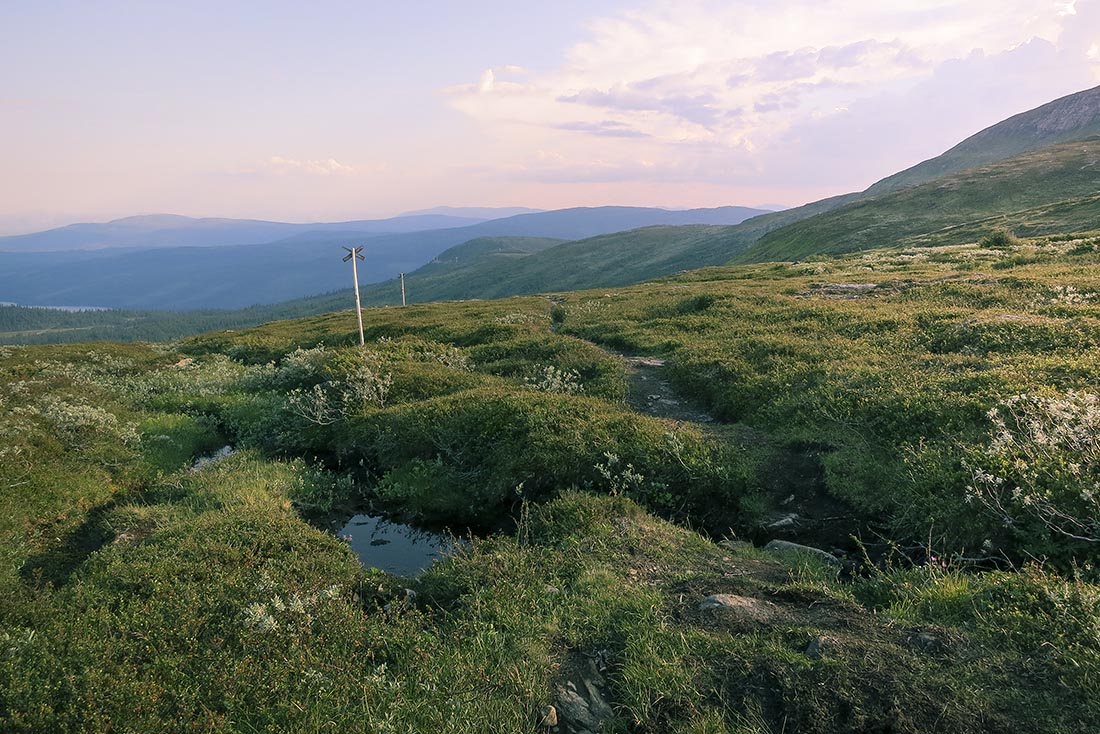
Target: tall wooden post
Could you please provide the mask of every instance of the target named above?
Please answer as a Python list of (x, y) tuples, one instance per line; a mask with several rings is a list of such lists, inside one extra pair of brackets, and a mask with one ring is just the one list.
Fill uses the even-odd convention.
[(353, 270), (353, 277), (356, 307), (356, 313), (361, 347), (365, 345), (364, 330), (363, 325), (361, 303), (358, 284), (356, 260), (366, 260), (361, 253), (363, 247), (351, 248), (345, 248), (348, 253), (343, 259), (344, 263), (351, 259)]
[(404, 273), (403, 273), (400, 274), (401, 290), (402, 306), (406, 305), (405, 279)]

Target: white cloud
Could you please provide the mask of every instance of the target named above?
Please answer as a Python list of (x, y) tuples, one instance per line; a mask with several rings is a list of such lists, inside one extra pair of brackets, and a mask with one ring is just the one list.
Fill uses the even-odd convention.
[(256, 164), (232, 169), (226, 172), (233, 175), (246, 175), (269, 174), (277, 175), (302, 174), (323, 176), (356, 174), (368, 171), (378, 171), (386, 169), (382, 165), (366, 167), (349, 165), (332, 158), (322, 159), (297, 159), (280, 156), (272, 156)]
[[(1100, 0), (798, 0), (781, 4), (760, 0), (733, 3), (698, 1), (656, 4), (591, 21), (585, 39), (571, 47), (557, 69), (539, 74), (508, 65), (486, 70), (478, 82), (447, 89), (452, 105), (480, 123), (494, 142), (500, 173), (565, 180), (574, 169), (578, 180), (652, 180), (664, 175), (673, 180), (696, 174), (714, 182), (830, 180), (840, 187), (870, 184), (875, 178), (939, 152), (961, 138), (1008, 115), (1091, 85), (1100, 73)], [(534, 147), (554, 148), (562, 158), (549, 162), (525, 157)]]
[(322, 175), (354, 173), (356, 169), (331, 158), (320, 160), (301, 160), (286, 158), (278, 156), (273, 156), (266, 161), (266, 167), (276, 172), (303, 172)]

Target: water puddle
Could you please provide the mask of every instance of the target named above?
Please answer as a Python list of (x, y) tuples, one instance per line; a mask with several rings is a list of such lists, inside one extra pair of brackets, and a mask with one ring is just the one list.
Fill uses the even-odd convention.
[(229, 455), (234, 452), (234, 447), (227, 445), (210, 454), (196, 458), (190, 469), (191, 473), (201, 469), (205, 466)]
[(380, 516), (356, 514), (336, 533), (347, 541), (365, 567), (376, 568), (391, 574), (408, 576), (414, 575), (427, 568), (436, 560), (448, 556), (461, 541), (448, 536), (389, 521)]

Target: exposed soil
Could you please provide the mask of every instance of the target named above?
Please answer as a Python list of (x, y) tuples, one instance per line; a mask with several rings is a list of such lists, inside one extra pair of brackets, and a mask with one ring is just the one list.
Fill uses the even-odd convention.
[(694, 405), (678, 396), (671, 384), (664, 376), (665, 360), (654, 357), (619, 355), (624, 359), (627, 365), (630, 384), (627, 401), (630, 406), (639, 412), (665, 419), (702, 424), (712, 423), (715, 419), (702, 408)]
[[(770, 446), (767, 438), (744, 426), (738, 426), (741, 437), (754, 444), (767, 447), (769, 456), (762, 466), (759, 481), (775, 508), (748, 537), (760, 546), (773, 539), (791, 540), (838, 553), (853, 549), (852, 535), (856, 516), (851, 507), (830, 495), (826, 487), (821, 460), (826, 448), (814, 446)], [(638, 412), (666, 420), (693, 424), (702, 431), (717, 437), (727, 428), (702, 407), (680, 396), (665, 374), (666, 360), (657, 357), (628, 355), (600, 347), (626, 361), (629, 382), (627, 403)], [(715, 526), (710, 529), (721, 534), (727, 529)]]
[(855, 511), (845, 503), (833, 497), (828, 491), (821, 462), (824, 449), (811, 446), (777, 447), (760, 478), (766, 493), (774, 502), (774, 511), (766, 517), (752, 537), (752, 541), (762, 544), (773, 539), (789, 540), (815, 546), (835, 553), (851, 549), (853, 545), (851, 538), (857, 518)]

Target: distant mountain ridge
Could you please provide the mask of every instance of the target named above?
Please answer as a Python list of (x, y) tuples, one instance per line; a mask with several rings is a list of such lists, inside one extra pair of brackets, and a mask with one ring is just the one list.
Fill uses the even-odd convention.
[(363, 283), (380, 281), (415, 270), (448, 248), (481, 237), (523, 236), (571, 240), (657, 224), (734, 224), (761, 212), (742, 206), (680, 211), (632, 207), (594, 207), (552, 211), (481, 222), (470, 226), (394, 234), (337, 230), (304, 233), (262, 245), (149, 249), (135, 252), (92, 251), (74, 254), (61, 261), (49, 253), (0, 253), (0, 300), (47, 305), (92, 305), (119, 308), (172, 310), (246, 307), (254, 304), (279, 302), (345, 287), (350, 278), (338, 258), (342, 244), (363, 244), (368, 259), (359, 274)]
[(146, 249), (165, 247), (203, 247), (260, 244), (310, 232), (353, 231), (364, 234), (390, 234), (467, 226), (487, 219), (436, 214), (412, 215), (385, 219), (322, 223), (291, 223), (257, 220), (216, 218), (195, 218), (166, 214), (133, 216), (104, 223), (80, 223), (29, 234), (0, 237), (0, 252), (39, 252), (119, 248)]
[(402, 217), (429, 215), (439, 215), (476, 218), (485, 220), (503, 218), (523, 214), (538, 213), (548, 210), (528, 207), (463, 207), (439, 206), (426, 209), (404, 212), (397, 216)]

